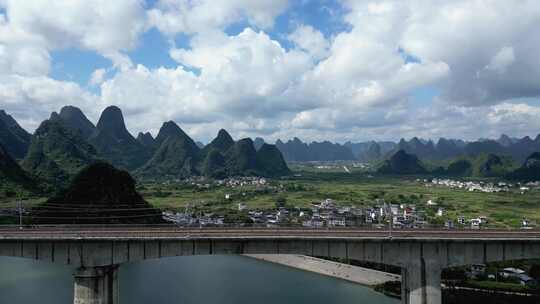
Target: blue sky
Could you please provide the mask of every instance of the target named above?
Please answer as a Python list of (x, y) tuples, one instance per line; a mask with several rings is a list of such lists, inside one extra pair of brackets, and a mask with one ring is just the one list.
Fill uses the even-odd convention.
[[(273, 39), (279, 42), (286, 49), (292, 48), (293, 44), (286, 38), (299, 24), (310, 25), (319, 30), (329, 39), (335, 35), (351, 28), (341, 19), (346, 9), (336, 1), (323, 0), (321, 1), (309, 0), (290, 2), (286, 11), (277, 16), (274, 26), (266, 33)], [(59, 80), (75, 81), (82, 85), (87, 84), (91, 73), (97, 68), (111, 68), (111, 62), (94, 52), (75, 48), (52, 51), (54, 65), (52, 77)], [(142, 64), (149, 68), (156, 68), (163, 67), (172, 68), (178, 65), (168, 54), (171, 44), (167, 37), (154, 28), (142, 34), (135, 48), (126, 53), (135, 64)], [(245, 19), (226, 26), (225, 32), (230, 35), (236, 35), (251, 26)], [(178, 48), (190, 48), (190, 35), (179, 34), (174, 37), (174, 45)], [(145, 6), (150, 9), (154, 7), (156, 2), (148, 0)]]
[[(351, 26), (343, 20), (343, 16), (348, 12), (347, 8), (337, 1), (327, 0), (303, 0), (289, 3), (286, 10), (275, 18), (273, 27), (265, 31), (272, 39), (278, 41), (283, 48), (289, 50), (294, 48), (294, 43), (287, 39), (288, 35), (294, 31), (299, 25), (309, 25), (321, 32), (326, 39), (331, 39), (338, 34), (351, 30)], [(56, 50), (51, 53), (53, 66), (50, 76), (56, 80), (65, 81), (73, 81), (99, 95), (99, 88), (88, 86), (93, 71), (97, 69), (112, 69), (112, 62), (95, 52), (78, 48), (71, 47), (66, 49)], [(126, 53), (134, 64), (140, 64), (150, 69), (154, 69), (162, 67), (169, 68), (174, 68), (180, 65), (170, 57), (169, 50), (173, 44), (176, 48), (190, 49), (190, 40), (193, 35), (181, 33), (174, 36), (173, 41), (154, 27), (145, 32), (140, 36), (136, 47)], [(426, 86), (413, 90), (410, 94), (413, 106), (424, 106), (430, 103), (433, 97), (439, 95), (439, 90), (433, 86)], [(229, 35), (237, 35), (248, 27), (252, 27), (256, 30), (261, 30), (252, 25), (246, 20), (241, 20), (227, 26), (223, 31)], [(399, 48), (395, 51), (400, 54), (405, 62), (420, 62), (419, 59)], [(146, 9), (151, 9), (155, 7), (156, 1), (148, 0), (145, 4)]]
[(298, 137), (308, 140), (356, 141), (371, 140), (397, 140), (416, 136), (435, 139), (439, 137), (472, 139), (498, 136), (503, 133), (518, 137), (536, 135), (540, 129), (540, 64), (535, 54), (540, 53), (540, 39), (535, 29), (540, 26), (540, 4), (528, 1), (518, 8), (508, 3), (459, 0), (443, 0), (439, 2), (385, 0), (369, 1), (333, 0), (239, 0), (233, 1), (193, 0), (73, 0), (68, 4), (61, 0), (1, 0), (0, 8), (0, 107), (16, 115), (22, 125), (31, 131), (43, 120), (66, 104), (78, 106), (95, 122), (105, 106), (115, 104), (123, 109), (130, 132), (150, 131), (155, 135), (163, 121), (174, 120), (197, 140), (209, 141), (220, 128), (226, 128), (236, 137), (261, 136), (270, 140)]

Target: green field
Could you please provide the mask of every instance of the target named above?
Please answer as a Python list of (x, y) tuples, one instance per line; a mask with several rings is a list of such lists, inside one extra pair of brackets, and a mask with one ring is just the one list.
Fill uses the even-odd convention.
[[(286, 207), (310, 208), (312, 203), (329, 198), (334, 200), (338, 205), (371, 207), (375, 205), (375, 199), (383, 199), (387, 202), (398, 204), (415, 204), (418, 210), (424, 210), (430, 221), (441, 224), (447, 219), (456, 220), (457, 216), (462, 215), (468, 218), (487, 216), (490, 227), (509, 228), (519, 228), (524, 217), (535, 223), (540, 223), (540, 189), (533, 189), (525, 194), (521, 194), (516, 190), (506, 193), (482, 193), (448, 188), (443, 186), (427, 187), (417, 181), (415, 176), (405, 177), (371, 176), (364, 172), (354, 171), (350, 174), (333, 170), (310, 170), (295, 171), (295, 176), (289, 179), (271, 180), (264, 186), (251, 185), (232, 187), (217, 185), (209, 181), (209, 185), (205, 186), (206, 182), (193, 185), (182, 182), (143, 184), (138, 185), (138, 191), (153, 205), (160, 208), (182, 210), (187, 207), (203, 212), (231, 212), (238, 209), (238, 203), (244, 203), (250, 210), (275, 209), (277, 201), (284, 202)], [(426, 205), (427, 200), (434, 200), (447, 211), (443, 217), (433, 217), (437, 207), (430, 207)], [(15, 207), (15, 198), (0, 200), (1, 207)], [(35, 198), (24, 202), (31, 206), (44, 200)], [(226, 194), (230, 195), (231, 199), (225, 199)]]
[[(428, 216), (433, 215), (437, 207), (426, 207), (427, 200), (433, 200), (447, 212), (442, 218), (436, 218), (440, 224), (446, 219), (455, 219), (460, 215), (470, 218), (487, 215), (490, 226), (505, 228), (515, 228), (521, 226), (521, 220), (525, 217), (534, 222), (540, 223), (540, 190), (536, 189), (522, 195), (516, 190), (506, 193), (489, 193), (471, 192), (439, 186), (427, 187), (415, 181), (417, 177), (368, 177), (363, 173), (348, 174), (337, 172), (324, 172), (316, 173), (310, 170), (298, 173), (302, 175), (288, 180), (274, 180), (263, 190), (251, 185), (233, 188), (222, 186), (212, 186), (207, 189), (181, 185), (145, 185), (145, 189), (141, 191), (147, 200), (159, 208), (174, 208), (197, 207), (210, 211), (222, 209), (236, 209), (239, 202), (246, 204), (249, 209), (272, 209), (276, 207), (276, 200), (285, 198), (287, 207), (309, 208), (313, 202), (318, 202), (329, 197), (342, 206), (373, 206), (375, 199), (383, 199), (387, 202), (399, 204), (415, 204), (419, 210), (425, 210)], [(225, 194), (231, 194), (233, 199), (225, 200)]]

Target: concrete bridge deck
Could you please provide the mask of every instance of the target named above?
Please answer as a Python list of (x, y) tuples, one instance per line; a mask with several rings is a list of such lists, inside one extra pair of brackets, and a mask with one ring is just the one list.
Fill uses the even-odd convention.
[(464, 265), (509, 260), (540, 258), (540, 230), (511, 231), (507, 230), (397, 230), (390, 232), (386, 230), (347, 229), (257, 228), (209, 228), (145, 227), (74, 227), (40, 227), (34, 228), (0, 227), (0, 256), (20, 257), (75, 266), (79, 269), (75, 275), (75, 304), (118, 303), (117, 270), (122, 263), (186, 255), (245, 254), (292, 254), (349, 259), (397, 266), (402, 268), (403, 304), (441, 304), (440, 274), (443, 268)]

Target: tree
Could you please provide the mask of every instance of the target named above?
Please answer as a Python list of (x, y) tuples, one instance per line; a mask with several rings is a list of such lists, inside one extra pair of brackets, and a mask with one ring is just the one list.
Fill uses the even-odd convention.
[(276, 199), (276, 208), (280, 208), (285, 207), (286, 201), (286, 197), (282, 196), (278, 196)]

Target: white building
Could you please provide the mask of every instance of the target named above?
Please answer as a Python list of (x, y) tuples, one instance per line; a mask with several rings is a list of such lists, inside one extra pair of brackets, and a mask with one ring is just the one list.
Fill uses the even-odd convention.
[(346, 226), (346, 222), (344, 217), (332, 217), (334, 218), (330, 218), (327, 222), (329, 227), (344, 227)]
[(437, 203), (431, 200), (428, 200), (427, 203), (428, 206), (436, 206), (437, 204)]
[(481, 220), (477, 218), (478, 219), (471, 219), (470, 223), (471, 225), (471, 229), (480, 229), (481, 222), (482, 222)]
[(441, 217), (444, 215), (444, 210), (445, 212), (444, 208), (438, 208), (436, 215), (436, 216)]

